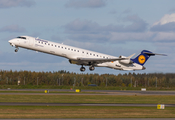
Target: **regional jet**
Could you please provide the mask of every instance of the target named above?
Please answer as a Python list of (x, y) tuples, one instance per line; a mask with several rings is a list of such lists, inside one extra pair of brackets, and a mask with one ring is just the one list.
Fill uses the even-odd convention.
[(18, 52), (19, 48), (19, 47), (32, 50), (41, 52), (58, 56), (64, 57), (68, 59), (71, 64), (74, 64), (81, 65), (80, 70), (81, 72), (85, 71), (85, 67), (83, 66), (89, 66), (89, 70), (92, 71), (96, 68), (94, 67), (106, 67), (118, 70), (142, 70), (147, 69), (142, 65), (144, 65), (147, 60), (148, 60), (150, 56), (159, 55), (167, 56), (164, 54), (160, 54), (152, 53), (151, 51), (145, 50), (141, 51), (141, 53), (136, 57), (132, 59), (132, 58), (135, 54), (128, 56), (129, 57), (121, 56), (117, 57), (88, 50), (75, 47), (62, 44), (53, 42), (46, 40), (41, 39), (28, 36), (19, 36), (19, 37), (9, 40), (10, 45), (16, 47), (15, 52)]

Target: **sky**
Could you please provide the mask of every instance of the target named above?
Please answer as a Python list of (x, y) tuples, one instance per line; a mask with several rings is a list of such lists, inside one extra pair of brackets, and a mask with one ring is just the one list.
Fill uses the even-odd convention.
[(96, 67), (94, 71), (89, 71), (88, 66), (83, 73), (114, 74), (123, 74), (131, 72), (140, 73), (174, 73), (175, 63), (175, 0), (0, 0), (0, 55), (0, 70), (11, 70), (16, 71), (25, 70), (43, 72), (65, 70), (71, 72), (81, 73), (80, 70), (80, 66), (70, 64), (68, 60), (64, 58), (34, 51), (21, 48), (20, 47), (17, 53), (14, 52), (15, 48), (9, 45), (8, 40), (20, 36), (25, 35), (39, 38), (68, 45), (86, 49), (106, 54), (112, 55), (117, 57), (121, 55), (126, 56), (132, 55), (134, 53), (138, 54), (143, 50), (149, 50), (155, 53), (161, 53), (169, 55), (167, 56), (155, 56), (150, 58), (145, 65), (146, 70), (138, 71), (125, 71), (115, 70), (108, 68), (100, 67)]

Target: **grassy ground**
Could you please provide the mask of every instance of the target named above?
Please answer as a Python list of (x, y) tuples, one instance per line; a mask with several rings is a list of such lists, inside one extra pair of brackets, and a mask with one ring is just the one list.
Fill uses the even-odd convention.
[(35, 94), (37, 95), (0, 95), (0, 102), (22, 102), (45, 103), (139, 103), (156, 104), (160, 104), (158, 103), (165, 104), (175, 104), (175, 96), (168, 96), (155, 95), (157, 96), (149, 95), (142, 96), (128, 95), (122, 95), (118, 96), (114, 95), (53, 95), (49, 94), (39, 95)]
[(103, 107), (99, 106), (97, 107), (85, 106), (87, 107), (81, 106), (70, 106), (72, 107), (66, 106), (56, 106), (58, 107), (52, 106), (37, 106), (33, 107), (29, 106), (0, 106), (0, 118), (174, 118), (175, 116), (175, 108), (171, 107), (169, 107), (163, 110), (157, 110), (156, 107)]
[[(175, 108), (173, 107), (166, 107), (166, 105), (164, 110), (159, 110), (158, 111), (156, 107), (118, 107), (98, 106), (0, 106), (0, 119), (3, 118), (9, 119), (12, 118), (175, 118)], [(46, 94), (40, 95), (45, 91), (15, 91), (15, 93), (23, 93), (25, 94), (23, 95), (10, 95), (6, 94), (6, 95), (1, 94), (0, 97), (0, 102), (13, 102), (42, 103), (136, 103), (159, 104), (175, 104), (175, 96), (169, 95), (162, 96), (162, 95), (126, 95), (104, 95), (106, 94), (100, 95), (78, 95), (79, 93), (76, 95), (64, 95), (58, 94), (54, 95), (50, 94)], [(46, 86), (38, 87), (41, 89), (57, 89), (53, 87), (50, 88)], [(9, 86), (4, 86), (7, 88), (16, 89), (15, 87)], [(14, 91), (1, 91), (4, 93), (8, 93), (8, 92), (12, 93)], [(36, 93), (35, 95), (28, 95), (24, 93)], [(57, 93), (71, 93), (69, 92), (54, 92)], [(113, 89), (114, 88), (108, 87), (105, 88), (109, 89)], [(61, 89), (69, 89), (64, 87)], [(31, 89), (35, 89), (35, 87), (33, 88), (28, 88)], [(97, 88), (100, 89), (102, 88)]]

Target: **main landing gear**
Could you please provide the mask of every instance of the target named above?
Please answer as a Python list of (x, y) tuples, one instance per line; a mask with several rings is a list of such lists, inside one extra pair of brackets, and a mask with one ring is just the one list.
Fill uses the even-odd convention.
[(17, 47), (16, 46), (15, 52), (18, 52), (19, 48)]
[(85, 66), (84, 68), (82, 64), (82, 68), (81, 66), (80, 70), (82, 72), (86, 71), (85, 70)]
[[(83, 64), (82, 67), (80, 69), (81, 72), (84, 72), (86, 70), (84, 66), (83, 68)], [(96, 68), (94, 66), (90, 66), (89, 69), (91, 71), (92, 71)]]
[(91, 71), (92, 71), (96, 68), (94, 66), (90, 66), (89, 69)]

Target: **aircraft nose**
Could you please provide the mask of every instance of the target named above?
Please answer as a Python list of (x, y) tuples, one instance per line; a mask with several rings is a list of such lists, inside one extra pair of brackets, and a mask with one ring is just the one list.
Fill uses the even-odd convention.
[(14, 42), (13, 41), (13, 38), (12, 40), (7, 41), (10, 43)]
[(12, 39), (7, 42), (9, 42), (11, 46), (15, 46), (15, 41), (17, 40)]

